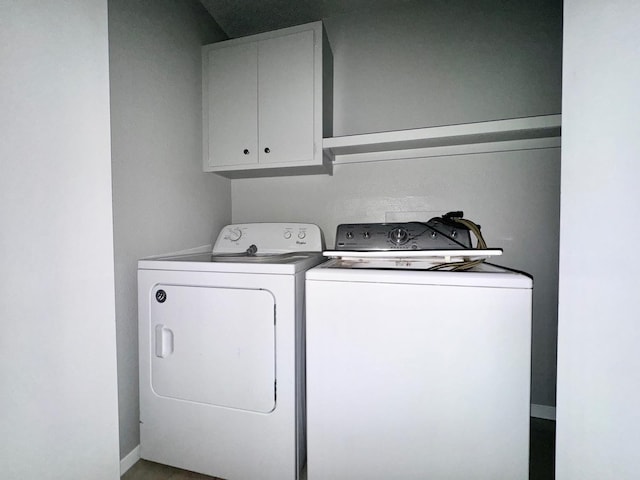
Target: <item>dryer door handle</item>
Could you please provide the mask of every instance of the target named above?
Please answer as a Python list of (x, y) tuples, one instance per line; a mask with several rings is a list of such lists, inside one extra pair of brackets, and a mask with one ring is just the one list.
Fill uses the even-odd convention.
[(173, 331), (163, 325), (159, 324), (155, 326), (155, 352), (156, 356), (160, 358), (164, 358), (173, 353), (174, 347), (174, 338)]

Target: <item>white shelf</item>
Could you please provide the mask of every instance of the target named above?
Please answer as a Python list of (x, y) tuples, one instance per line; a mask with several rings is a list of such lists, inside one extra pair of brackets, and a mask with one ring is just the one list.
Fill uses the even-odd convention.
[(561, 114), (482, 122), (404, 130), (328, 138), (323, 139), (323, 150), (336, 164), (453, 155), (559, 147), (561, 143)]

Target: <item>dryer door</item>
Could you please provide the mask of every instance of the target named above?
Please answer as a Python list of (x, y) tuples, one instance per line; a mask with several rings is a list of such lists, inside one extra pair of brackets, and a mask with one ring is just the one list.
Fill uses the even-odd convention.
[(151, 361), (151, 382), (153, 390), (158, 396), (231, 408), (267, 413), (275, 409), (275, 303), (273, 295), (266, 290), (173, 285), (158, 284), (152, 289), (151, 296), (149, 337)]

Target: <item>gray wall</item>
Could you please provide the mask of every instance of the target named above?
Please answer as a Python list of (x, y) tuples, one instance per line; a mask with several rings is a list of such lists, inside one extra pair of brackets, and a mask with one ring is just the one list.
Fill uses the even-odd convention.
[(109, 94), (107, 26), (107, 4), (105, 0), (24, 0), (0, 3), (0, 221), (0, 319), (2, 330), (0, 337), (0, 476), (7, 480), (41, 479), (62, 480), (115, 480), (119, 478), (118, 449), (116, 359), (109, 124)]
[(213, 237), (230, 218), (230, 181), (217, 176), (203, 173), (201, 155), (201, 45), (223, 39), (224, 35), (197, 1), (148, 0), (109, 0), (109, 25), (114, 231), (119, 404), (120, 410), (120, 454), (124, 457), (139, 444), (139, 423), (136, 260), (143, 257), (212, 243)]
[[(340, 16), (324, 20), (334, 56), (334, 135), (340, 135), (556, 113), (561, 111), (561, 63), (562, 19), (561, 2), (430, 2), (409, 2), (392, 11)], [(557, 323), (557, 294), (560, 151), (556, 149), (396, 161), (335, 166), (334, 176), (241, 179), (232, 181), (233, 221), (306, 221), (319, 223), (331, 246), (337, 223), (393, 220), (402, 212), (415, 212), (422, 217), (457, 209), (481, 224), (490, 246), (504, 248), (505, 254), (498, 263), (525, 270), (535, 277), (533, 345), (532, 404), (555, 406), (555, 354)]]
[(636, 479), (640, 470), (640, 416), (638, 412), (640, 393), (640, 326), (638, 306), (640, 260), (617, 233), (598, 235), (602, 230), (594, 227), (601, 225), (624, 228), (624, 238), (635, 239), (640, 235), (640, 189), (638, 114), (640, 76), (639, 47), (640, 4), (635, 0), (565, 0), (563, 128), (559, 327), (556, 479), (561, 480)]
[(533, 2), (521, 0), (502, 1), (498, 0), (415, 0), (399, 3), (394, 9), (328, 18), (325, 22), (334, 57), (334, 136), (344, 135), (560, 113), (561, 91), (562, 5), (561, 0), (540, 0)]

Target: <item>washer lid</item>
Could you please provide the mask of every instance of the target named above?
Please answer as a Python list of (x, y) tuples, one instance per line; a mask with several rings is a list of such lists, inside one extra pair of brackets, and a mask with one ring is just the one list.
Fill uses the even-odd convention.
[(405, 284), (434, 285), (447, 286), (530, 289), (533, 287), (533, 279), (525, 273), (512, 270), (485, 262), (468, 271), (457, 272), (447, 271), (436, 271), (409, 269), (388, 266), (384, 267), (379, 266), (372, 268), (344, 268), (340, 259), (332, 259), (306, 272), (306, 281), (327, 281)]

